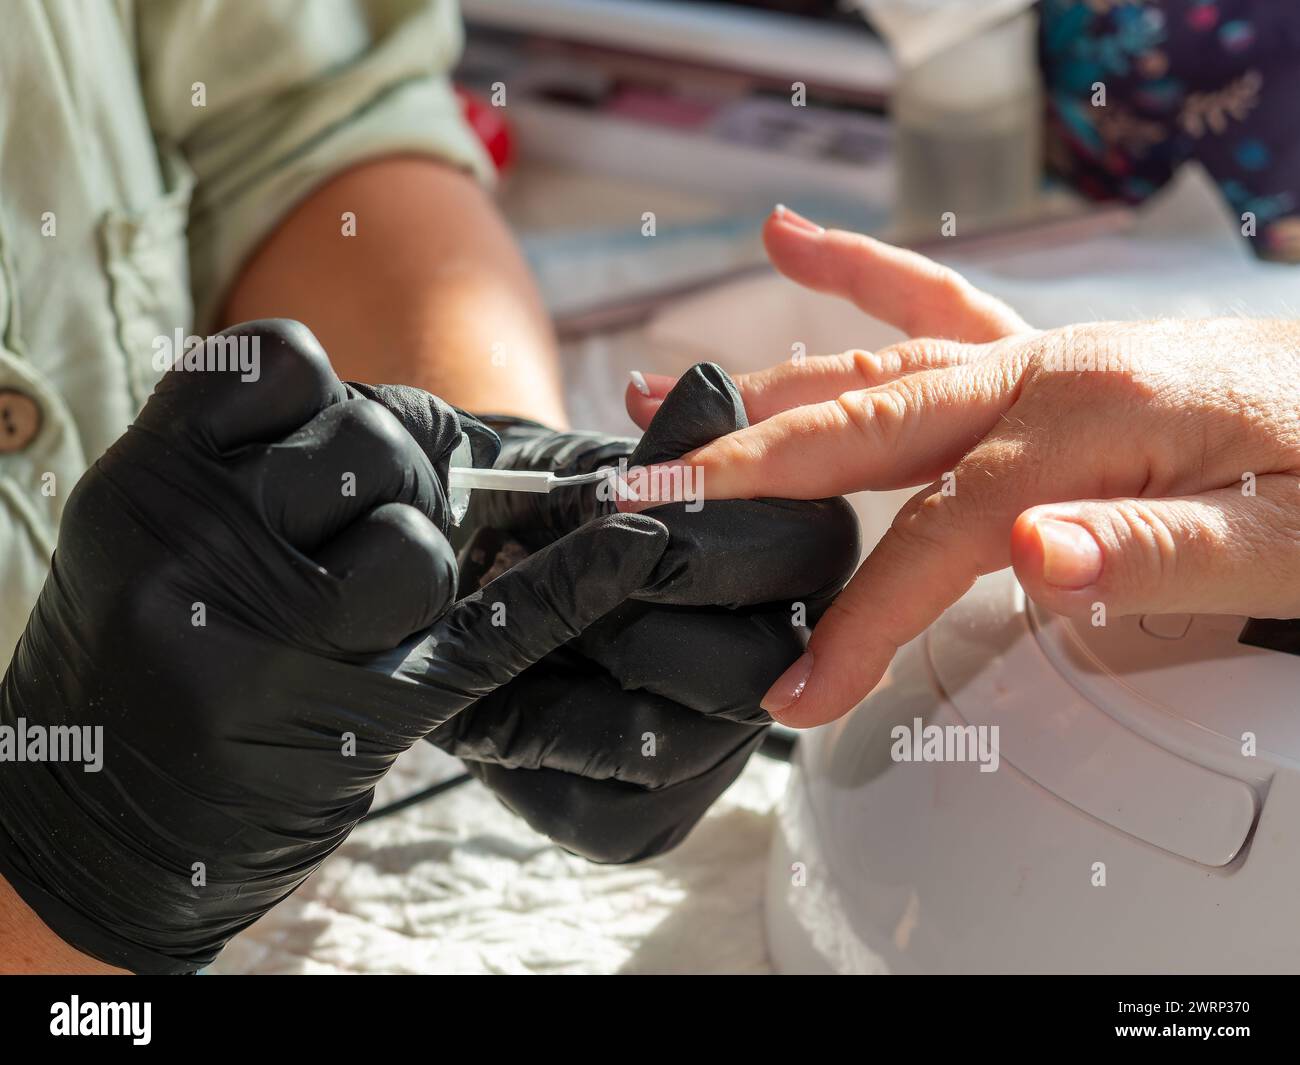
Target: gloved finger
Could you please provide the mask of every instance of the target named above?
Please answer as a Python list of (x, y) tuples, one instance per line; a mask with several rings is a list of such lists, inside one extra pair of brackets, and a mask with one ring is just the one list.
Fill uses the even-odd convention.
[(291, 544), (308, 554), (345, 527), (384, 502), (409, 503), (445, 531), (451, 521), (444, 491), (428, 458), (391, 413), (378, 403), (358, 397), (329, 407), (283, 441), (269, 445), (259, 454), (250, 455), (248, 461), (258, 467), (261, 480), (262, 502), (267, 519)]
[(698, 714), (748, 724), (768, 723), (771, 719), (759, 703), (772, 684), (802, 654), (808, 629), (819, 615), (800, 609), (799, 604), (744, 611), (698, 608), (670, 608), (629, 601), (590, 627), (571, 646), (615, 677), (627, 692), (650, 692), (687, 707)]
[(500, 440), (493, 431), (476, 418), (457, 410), (423, 389), (401, 385), (377, 385), (349, 382), (345, 385), (350, 393), (375, 401), (392, 413), (428, 458), (444, 484), (451, 454), (460, 442), (462, 433), (469, 437), (475, 467), (491, 467), (500, 449)]
[(433, 628), (430, 639), (411, 651), (400, 670), (404, 676), (445, 695), (428, 709), (430, 730), (563, 645), (624, 600), (646, 581), (664, 550), (669, 533), (658, 521), (613, 514), (584, 526), (533, 555), (460, 602)]
[(559, 652), (471, 706), (428, 737), (431, 742), (463, 759), (525, 769), (551, 768), (595, 780), (616, 780), (655, 790), (706, 773), (768, 721), (765, 715), (759, 725), (743, 725), (718, 718), (708, 718), (650, 691), (624, 690), (619, 681), (577, 656)]
[(765, 499), (703, 504), (679, 503), (656, 507), (653, 516), (667, 525), (671, 541), (646, 585), (635, 592), (633, 598), (652, 603), (736, 608), (785, 600), (815, 602), (836, 593), (852, 575), (860, 554), (860, 529), (851, 507), (841, 498), (814, 500)]
[(728, 374), (715, 364), (701, 362), (682, 375), (660, 406), (652, 422), (628, 459), (629, 466), (642, 466), (669, 461), (749, 424), (741, 396)]
[[(847, 392), (880, 385), (915, 372), (957, 364), (975, 356), (976, 348), (917, 340), (871, 352), (856, 349), (832, 355), (808, 357), (797, 362), (791, 359), (761, 371), (731, 376), (741, 396), (751, 425), (793, 407), (823, 401)], [(639, 426), (646, 429), (678, 379), (664, 375), (635, 373), (624, 397), (628, 413)]]
[(457, 574), (454, 553), (445, 537), (423, 512), (403, 503), (387, 503), (360, 518), (315, 552), (315, 559), (334, 579), (331, 602), (317, 613), (318, 631), (326, 650), (368, 654), (393, 648), (411, 635), (429, 627), (455, 600)]
[(1057, 613), (1088, 618), (1100, 602), (1109, 614), (1170, 613), (1250, 614), (1260, 617), (1292, 618), (1300, 614), (1300, 512), (1294, 475), (1258, 476), (1252, 496), (1235, 487), (1179, 498), (1128, 498), (1059, 503), (1030, 508), (1020, 515), (1012, 531), (1012, 559), (1019, 580), (1034, 601)]
[(1000, 300), (976, 288), (960, 274), (916, 252), (898, 248), (866, 236), (841, 230), (825, 230), (789, 211), (774, 212), (765, 225), (763, 235), (769, 258), (782, 274), (808, 288), (850, 300), (869, 315), (897, 327), (911, 337), (925, 336), (979, 344), (1031, 329), (1020, 316)]
[[(657, 508), (653, 515), (669, 529), (669, 544), (646, 585), (632, 594), (639, 601), (666, 605), (740, 608), (788, 600), (808, 604), (810, 609), (839, 590), (851, 575), (860, 555), (859, 527), (851, 506), (839, 498), (813, 501), (732, 501), (695, 510), (688, 504), (671, 504)], [(463, 562), (475, 576), (490, 568), (504, 541), (501, 535), (480, 533), (464, 550)], [(517, 531), (512, 537), (531, 550), (559, 537), (561, 531), (543, 528)]]
[(664, 853), (680, 843), (715, 801), (739, 775), (766, 730), (758, 728), (721, 761), (702, 774), (653, 791), (617, 780), (594, 780), (553, 769), (509, 769), (488, 763), (466, 762), (467, 769), (492, 790), (503, 803), (535, 829), (569, 851), (598, 863), (612, 864), (639, 861)]
[(179, 357), (174, 367), (164, 374), (136, 423), (164, 435), (187, 434), (212, 454), (220, 455), (253, 443), (270, 443), (303, 426), (321, 410), (348, 397), (320, 344), (305, 325), (283, 318), (242, 323), (206, 339), (201, 346)]
[[(713, 364), (700, 364), (683, 375), (671, 397), (639, 443), (626, 442), (598, 434), (565, 433), (559, 436), (538, 427), (536, 444), (518, 448), (511, 461), (512, 469), (544, 469), (559, 474), (583, 472), (626, 458), (629, 465), (641, 465), (679, 456), (682, 448), (694, 447), (745, 424), (744, 405), (726, 373)], [(535, 549), (609, 509), (609, 501), (600, 499), (595, 486), (556, 489), (548, 494), (475, 493), (467, 524), (486, 524), (507, 530), (528, 547)], [(571, 468), (579, 462), (583, 469)]]

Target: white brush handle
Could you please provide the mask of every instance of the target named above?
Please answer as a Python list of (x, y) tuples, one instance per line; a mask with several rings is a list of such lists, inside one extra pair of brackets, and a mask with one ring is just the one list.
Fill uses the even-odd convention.
[(545, 493), (556, 487), (598, 483), (610, 474), (604, 470), (570, 477), (559, 477), (548, 471), (525, 471), (463, 467), (450, 467), (448, 489), (458, 488)]

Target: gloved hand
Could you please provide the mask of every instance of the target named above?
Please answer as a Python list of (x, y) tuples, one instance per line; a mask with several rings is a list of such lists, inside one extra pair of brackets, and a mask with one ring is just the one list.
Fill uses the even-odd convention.
[(115, 966), (155, 973), (191, 971), (211, 961), (227, 940), (296, 889), (367, 812), (377, 782), (402, 751), (579, 633), (648, 579), (668, 540), (658, 521), (621, 516), (587, 525), (455, 605), (456, 575), (443, 488), (448, 454), (465, 428), (490, 452), (492, 435), (418, 389), (345, 387), (310, 332), (295, 322), (242, 325), (224, 336), (260, 342), (260, 379), (245, 383), (236, 371), (170, 370), (134, 424), (82, 478), (68, 500), (52, 570), (0, 688), (0, 723), (17, 728), (102, 727), (102, 770), (88, 773), (81, 763), (34, 761), (0, 764), (0, 872), (49, 927), (74, 947)]
[[(770, 685), (801, 654), (807, 628), (813, 624), (852, 572), (859, 555), (858, 529), (852, 510), (843, 499), (708, 502), (693, 513), (687, 503), (668, 504), (650, 512), (669, 529), (670, 543), (648, 583), (580, 636), (430, 735), (430, 741), (465, 760), (468, 769), (529, 823), (571, 851), (601, 862), (629, 862), (675, 847), (740, 772), (771, 721), (757, 704)], [(687, 373), (664, 402), (640, 443), (595, 433), (558, 433), (519, 419), (486, 419), (503, 437), (497, 467), (577, 474), (627, 459), (632, 467), (667, 460), (747, 424), (743, 403), (726, 373), (704, 363)], [(546, 495), (476, 491), (460, 533), (470, 539), (461, 552), (462, 590), (468, 590), (501, 552), (507, 559), (541, 549), (613, 510), (592, 486), (558, 489)]]

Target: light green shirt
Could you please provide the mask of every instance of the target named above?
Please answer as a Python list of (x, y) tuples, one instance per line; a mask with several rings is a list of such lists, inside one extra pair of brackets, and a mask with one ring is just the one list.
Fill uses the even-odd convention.
[(292, 206), (333, 173), (366, 158), (399, 151), (427, 153), (485, 176), (491, 167), (462, 118), (445, 74), (458, 56), (463, 36), (454, 0), (4, 0), (0, 24), (0, 669), (7, 663), (46, 576), (62, 507), (75, 481), (133, 419), (156, 382), (153, 338), (210, 331), (221, 301), (244, 260)]

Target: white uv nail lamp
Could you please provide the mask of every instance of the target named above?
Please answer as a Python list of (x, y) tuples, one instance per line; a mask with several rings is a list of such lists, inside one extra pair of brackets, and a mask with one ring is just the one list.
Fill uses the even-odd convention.
[[(1198, 615), (1111, 618), (1104, 626), (1054, 617), (1027, 600), (1010, 570), (985, 577), (924, 635), (903, 648), (877, 690), (846, 719), (802, 735), (770, 862), (767, 896), (769, 944), (778, 969), (788, 972), (1296, 972), (1300, 967), (1300, 644), (1298, 623), (1275, 623), (1263, 647), (1239, 642), (1246, 618)], [(997, 769), (982, 772), (977, 745), (904, 743), (904, 737), (957, 737), (949, 726), (997, 727)]]

